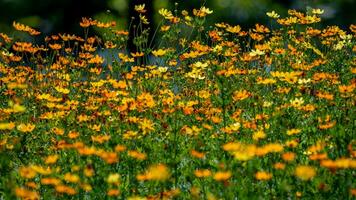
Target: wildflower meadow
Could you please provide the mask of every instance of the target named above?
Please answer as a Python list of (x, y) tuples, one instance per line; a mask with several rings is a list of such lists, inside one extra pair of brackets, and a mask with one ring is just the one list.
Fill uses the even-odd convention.
[[(144, 25), (150, 23), (146, 17), (145, 5), (137, 5), (135, 9), (139, 18), (139, 24), (132, 24), (133, 35), (127, 30), (117, 30), (115, 21), (102, 21), (84, 17), (77, 25), (82, 29), (83, 35), (64, 33), (44, 36), (37, 29), (15, 21), (13, 25), (16, 35), (0, 34), (0, 199), (241, 199), (356, 199), (356, 115), (355, 111), (356, 65), (356, 24), (345, 28), (321, 25), (323, 10), (315, 8), (304, 11), (290, 10), (286, 13), (266, 12), (269, 23), (247, 28), (219, 21), (208, 26), (209, 16), (214, 15), (214, 9), (203, 7), (186, 10), (171, 10), (163, 8), (159, 10), (160, 26), (155, 30), (144, 29)], [(128, 51), (127, 44), (131, 37), (137, 49)], [(148, 39), (149, 31), (154, 35), (156, 42)], [(42, 35), (45, 40), (38, 41)]]

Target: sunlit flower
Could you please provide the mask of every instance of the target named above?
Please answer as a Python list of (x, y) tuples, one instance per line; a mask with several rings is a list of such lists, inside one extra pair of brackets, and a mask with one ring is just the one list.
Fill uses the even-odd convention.
[(45, 164), (52, 164), (56, 163), (59, 157), (58, 155), (52, 155), (48, 156), (45, 160)]
[(199, 178), (201, 178), (208, 177), (212, 175), (212, 172), (208, 169), (198, 169), (194, 171), (194, 175)]
[(301, 98), (296, 98), (292, 100), (290, 100), (291, 105), (296, 108), (298, 108), (304, 104), (304, 100), (301, 96)]
[(137, 179), (142, 181), (145, 180), (150, 180), (163, 181), (168, 179), (169, 177), (170, 179), (170, 173), (167, 166), (163, 164), (159, 164), (157, 165), (153, 165), (148, 168), (144, 174), (140, 174), (136, 177)]
[(242, 90), (238, 91), (235, 91), (233, 95), (233, 100), (236, 101), (240, 101), (245, 99), (251, 96), (251, 93), (246, 90)]
[(9, 122), (1, 122), (0, 125), (0, 130), (11, 130), (16, 127), (15, 123), (11, 122), (7, 123)]
[(312, 13), (315, 14), (320, 15), (324, 13), (324, 10), (320, 9), (312, 9)]
[(39, 35), (40, 33), (41, 32), (37, 31), (34, 29), (28, 26), (14, 21), (13, 24), (13, 26), (16, 30), (21, 31), (27, 32), (31, 35)]
[(21, 131), (22, 132), (32, 132), (35, 128), (36, 126), (33, 124), (20, 124), (17, 126), (17, 130)]
[(291, 152), (285, 152), (287, 153), (282, 154), (282, 159), (285, 161), (289, 162), (294, 160), (296, 156), (295, 153)]
[(174, 17), (171, 11), (168, 10), (164, 8), (161, 9), (157, 12), (164, 17), (164, 18), (169, 20), (173, 18), (174, 18)]
[(75, 195), (77, 193), (75, 189), (71, 187), (66, 185), (60, 185), (62, 184), (55, 186), (55, 188), (56, 192), (60, 193), (64, 193), (70, 195)]
[(228, 171), (218, 171), (220, 172), (216, 172), (213, 177), (216, 181), (225, 181), (229, 179), (232, 175), (232, 173)]
[(27, 179), (31, 179), (35, 177), (37, 174), (37, 172), (33, 169), (30, 167), (21, 167), (19, 170), (20, 176)]
[(268, 12), (265, 14), (269, 17), (276, 19), (280, 17), (281, 16), (274, 11), (270, 11), (272, 12)]
[(141, 13), (139, 16), (142, 23), (145, 24), (149, 24), (148, 20), (145, 15), (141, 15)]
[(163, 49), (160, 49), (152, 51), (152, 54), (155, 56), (159, 57), (160, 56), (164, 56), (167, 52), (167, 51)]
[(107, 191), (107, 195), (112, 197), (113, 196), (118, 196), (120, 193), (121, 192), (117, 189), (111, 189)]
[(78, 183), (80, 180), (79, 176), (77, 174), (67, 173), (66, 173), (63, 178), (65, 181), (72, 183)]
[(289, 129), (291, 130), (287, 130), (287, 135), (294, 135), (299, 133), (302, 131), (299, 129)]
[(266, 180), (270, 180), (272, 178), (272, 174), (267, 172), (260, 171), (255, 173), (255, 177), (257, 180), (261, 180), (265, 181)]
[(16, 196), (23, 199), (35, 200), (40, 199), (40, 197), (38, 193), (34, 191), (31, 191), (27, 189), (23, 188), (16, 188), (15, 191)]
[(226, 28), (226, 31), (233, 33), (239, 33), (241, 31), (241, 27), (238, 25), (234, 26), (230, 26)]
[(316, 175), (316, 172), (314, 168), (313, 167), (304, 165), (299, 165), (301, 166), (297, 166), (295, 170), (295, 175), (302, 180), (307, 181), (305, 180), (310, 180), (312, 178)]
[(139, 5), (135, 5), (134, 9), (136, 9), (134, 10), (140, 13), (145, 13), (146, 12), (145, 8), (145, 4), (141, 4)]
[(120, 180), (120, 175), (117, 173), (113, 173), (115, 174), (109, 174), (106, 181), (107, 181), (108, 184), (118, 185)]
[(204, 7), (201, 7), (198, 11), (197, 9), (193, 9), (193, 15), (194, 15), (198, 17), (204, 17), (209, 14), (211, 14), (214, 12), (208, 8), (207, 8), (203, 6)]
[(259, 131), (253, 133), (253, 137), (252, 135), (253, 140), (258, 140), (266, 138), (266, 135), (263, 130), (259, 130)]

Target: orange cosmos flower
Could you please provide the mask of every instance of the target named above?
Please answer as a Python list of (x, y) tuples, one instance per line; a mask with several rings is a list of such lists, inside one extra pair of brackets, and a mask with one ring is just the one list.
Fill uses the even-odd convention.
[(214, 12), (211, 10), (208, 9), (210, 8), (207, 8), (203, 6), (204, 7), (201, 7), (198, 11), (197, 9), (193, 9), (193, 15), (194, 15), (198, 17), (204, 17), (209, 14), (211, 14)]
[(238, 25), (234, 26), (229, 26), (226, 28), (226, 32), (227, 31), (231, 33), (239, 33), (241, 31), (241, 27)]
[(144, 174), (140, 174), (136, 177), (137, 179), (142, 181), (147, 180), (151, 180), (162, 181), (166, 180), (170, 177), (170, 173), (168, 169), (168, 167), (163, 164), (157, 164), (159, 165), (154, 165), (149, 167)]
[(19, 23), (18, 23), (14, 21), (13, 23), (13, 27), (17, 30), (19, 31), (23, 31), (29, 33), (31, 35), (38, 35), (41, 33), (32, 28), (26, 25)]
[(255, 175), (255, 178), (258, 180), (267, 181), (265, 180), (270, 180), (272, 178), (272, 174), (267, 172), (259, 171), (261, 172), (257, 172)]
[(44, 185), (55, 185), (53, 186), (58, 185), (62, 182), (58, 179), (56, 178), (51, 178), (47, 177), (49, 178), (42, 178), (41, 180), (41, 184)]
[(232, 175), (231, 172), (227, 171), (218, 171), (220, 172), (216, 172), (213, 177), (216, 181), (224, 181), (228, 180)]
[(101, 144), (110, 140), (111, 136), (109, 135), (100, 135), (96, 136), (91, 136), (91, 140), (94, 142), (96, 142), (100, 144)]
[(104, 58), (98, 55), (96, 55), (88, 61), (88, 63), (93, 64), (103, 64), (104, 62)]
[(21, 177), (28, 179), (30, 179), (34, 178), (37, 174), (37, 172), (30, 167), (21, 167), (19, 171)]
[(4, 33), (0, 33), (0, 38), (2, 38), (5, 42), (6, 43), (10, 43), (12, 40), (12, 38), (11, 38), (7, 35)]
[(354, 90), (355, 86), (356, 85), (340, 85), (339, 88), (339, 92), (342, 93), (350, 93)]
[(251, 93), (246, 90), (242, 90), (238, 91), (235, 91), (232, 98), (233, 98), (234, 101), (240, 101), (247, 98), (251, 96)]
[(198, 169), (194, 171), (195, 176), (199, 178), (201, 178), (208, 177), (212, 175), (211, 171), (208, 169)]
[(37, 200), (41, 198), (40, 197), (38, 193), (37, 192), (28, 190), (24, 188), (16, 188), (15, 191), (16, 196), (23, 199), (33, 200)]
[(45, 160), (45, 164), (52, 164), (56, 163), (59, 157), (58, 155), (52, 155), (48, 156)]
[(84, 28), (86, 28), (92, 25), (96, 25), (97, 23), (97, 21), (95, 20), (90, 19), (92, 18), (87, 18), (83, 17), (81, 23), (80, 21), (80, 26)]
[(279, 163), (276, 163), (274, 164), (274, 168), (278, 170), (283, 170), (285, 168), (285, 164), (283, 163), (277, 162)]
[(114, 21), (113, 21), (106, 23), (102, 22), (98, 22), (96, 23), (96, 27), (100, 28), (104, 28), (115, 27), (116, 26), (116, 22)]
[(289, 162), (294, 160), (296, 155), (295, 153), (291, 152), (287, 152), (283, 154), (282, 153), (282, 158), (284, 161), (288, 161)]
[(80, 180), (79, 176), (77, 174), (67, 173), (66, 173), (63, 178), (65, 181), (72, 183), (78, 183)]
[(136, 151), (131, 151), (133, 150), (127, 152), (128, 154), (128, 156), (135, 158), (139, 160), (145, 160), (147, 156), (146, 155), (146, 154)]
[(49, 44), (49, 47), (53, 50), (58, 50), (62, 48), (63, 47), (59, 44)]
[(201, 159), (204, 158), (205, 154), (206, 153), (199, 152), (195, 150), (191, 150), (191, 152), (190, 152), (193, 157)]
[(118, 196), (120, 193), (121, 192), (117, 189), (110, 189), (107, 191), (107, 195), (110, 196)]
[(131, 53), (130, 52), (131, 56), (136, 57), (140, 57), (144, 56), (144, 53), (142, 52), (137, 52), (135, 53)]
[(55, 190), (59, 193), (64, 193), (70, 195), (74, 195), (76, 194), (76, 190), (73, 188), (69, 186), (63, 185), (57, 185), (55, 188)]

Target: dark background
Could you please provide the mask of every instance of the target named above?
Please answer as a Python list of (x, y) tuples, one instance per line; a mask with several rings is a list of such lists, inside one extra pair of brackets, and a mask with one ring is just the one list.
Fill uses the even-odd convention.
[(169, 0), (0, 0), (0, 32), (4, 32), (9, 34), (13, 33), (12, 23), (14, 20), (32, 26), (36, 28), (46, 35), (54, 33), (74, 33), (81, 34), (82, 32), (79, 26), (79, 22), (82, 16), (89, 17), (104, 21), (115, 20), (119, 29), (127, 29), (132, 11), (134, 5), (145, 3), (148, 11), (153, 11), (153, 15), (148, 17), (152, 19), (150, 25), (156, 24), (159, 18), (157, 10), (164, 7), (173, 10), (175, 9), (175, 2), (179, 3), (177, 7), (180, 12), (183, 8), (191, 13), (192, 8), (199, 8), (202, 3), (215, 12), (208, 18), (210, 23), (221, 22), (227, 22), (231, 24), (238, 24), (245, 28), (251, 26), (255, 23), (268, 23), (268, 18), (265, 14), (267, 11), (276, 10), (282, 17), (287, 15), (287, 9), (291, 8), (301, 10), (305, 10), (307, 6), (314, 8), (321, 8), (326, 11), (322, 16), (324, 25), (332, 25), (336, 24), (345, 29), (352, 23), (356, 23), (356, 0), (208, 0), (204, 1), (200, 0), (179, 0), (175, 1)]

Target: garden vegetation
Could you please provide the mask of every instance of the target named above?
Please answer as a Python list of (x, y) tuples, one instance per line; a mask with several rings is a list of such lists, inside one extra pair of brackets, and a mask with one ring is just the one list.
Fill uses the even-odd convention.
[[(79, 25), (83, 28), (83, 36), (65, 33), (46, 36), (42, 44), (36, 39), (42, 35), (38, 30), (17, 22), (12, 25), (23, 37), (18, 38), (0, 32), (0, 199), (108, 199), (113, 198), (130, 199), (351, 199), (356, 197), (356, 139), (355, 89), (356, 85), (356, 25), (350, 25), (348, 31), (335, 26), (322, 27), (319, 23), (324, 11), (320, 9), (309, 9), (305, 12), (290, 10), (283, 17), (274, 11), (266, 13), (271, 22), (265, 25), (257, 24), (249, 29), (221, 22), (211, 26), (205, 25), (213, 10), (203, 6), (198, 9), (178, 11), (159, 9), (161, 22), (154, 34), (156, 42), (149, 40), (149, 30), (141, 28), (147, 23), (145, 5), (137, 5), (135, 9), (140, 20), (139, 24), (131, 24), (130, 29), (134, 29), (134, 35), (130, 35), (128, 30), (117, 30), (115, 22), (83, 18)], [(127, 51), (127, 40), (132, 37), (137, 49)], [(100, 37), (95, 30), (105, 31)]]

